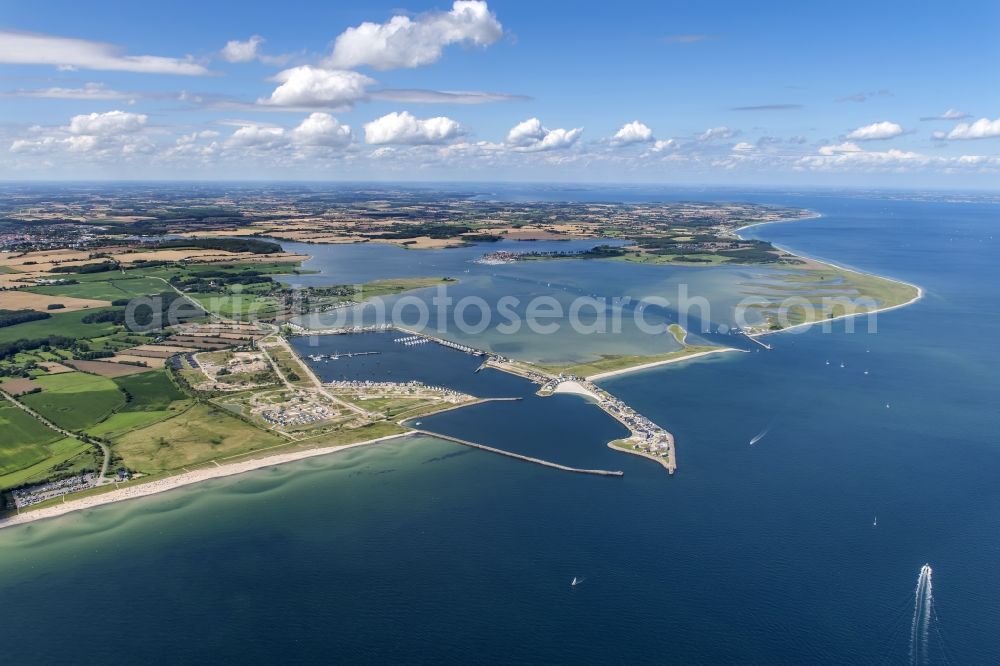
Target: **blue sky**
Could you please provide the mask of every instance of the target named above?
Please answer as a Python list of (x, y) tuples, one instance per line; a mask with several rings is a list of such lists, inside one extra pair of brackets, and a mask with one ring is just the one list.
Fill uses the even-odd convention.
[(995, 187), (1000, 181), (1000, 93), (994, 73), (999, 54), (1000, 3), (954, 2), (932, 8), (913, 3), (732, 3), (408, 2), (217, 3), (53, 2), (7, 3), (0, 11), (0, 179), (114, 178), (630, 181), (644, 182), (790, 185), (873, 185), (930, 187)]

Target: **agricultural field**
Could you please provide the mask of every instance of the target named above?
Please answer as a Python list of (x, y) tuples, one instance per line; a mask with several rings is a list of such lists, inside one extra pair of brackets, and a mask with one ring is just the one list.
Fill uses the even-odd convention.
[(121, 411), (138, 411), (161, 410), (167, 408), (173, 401), (184, 400), (188, 397), (174, 385), (165, 371), (161, 370), (125, 377), (117, 378), (113, 381), (127, 395), (127, 402)]
[(257, 318), (271, 318), (281, 310), (275, 298), (247, 292), (240, 293), (191, 293), (185, 294), (195, 300), (206, 310), (227, 319), (250, 320)]
[(288, 441), (278, 436), (259, 429), (227, 414), (222, 408), (199, 403), (177, 415), (147, 427), (131, 431), (114, 440), (113, 450), (129, 468), (148, 474), (152, 474), (280, 445)]
[(57, 432), (49, 428), (29, 414), (4, 400), (0, 405), (0, 430), (3, 434), (0, 444), (0, 490), (19, 486), (25, 483), (44, 480), (79, 457), (84, 457), (83, 463), (90, 464), (93, 459), (94, 447), (72, 438), (64, 438)]
[(121, 327), (112, 322), (105, 322), (83, 323), (83, 318), (95, 313), (110, 311), (114, 308), (97, 308), (70, 312), (53, 312), (50, 318), (23, 323), (8, 327), (0, 328), (0, 344), (23, 339), (40, 339), (55, 335), (78, 339), (89, 339), (109, 335)]
[(174, 386), (165, 370), (158, 370), (113, 379), (126, 398), (125, 404), (111, 416), (87, 430), (88, 434), (108, 438), (115, 438), (133, 430), (145, 427), (171, 417), (187, 409), (193, 403), (188, 397)]
[(75, 311), (99, 308), (110, 305), (110, 301), (87, 298), (79, 298), (68, 295), (55, 296), (21, 290), (6, 290), (0, 292), (0, 308), (7, 310), (18, 310), (27, 309), (42, 312), (65, 311)]
[(77, 284), (63, 285), (49, 285), (30, 288), (26, 290), (38, 294), (44, 294), (54, 296), (67, 296), (85, 299), (93, 299), (107, 301), (113, 301), (138, 297), (158, 293), (164, 290), (166, 286), (161, 279), (141, 276), (124, 278), (120, 276), (110, 279), (81, 281)]
[(71, 431), (78, 431), (94, 426), (125, 405), (126, 401), (125, 395), (111, 379), (81, 372), (73, 372), (39, 377), (36, 381), (44, 387), (42, 392), (22, 396), (21, 401), (26, 405), (57, 425)]
[(0, 476), (0, 489), (7, 489), (29, 484), (34, 484), (69, 476), (88, 470), (93, 471), (99, 468), (100, 462), (97, 448), (74, 438), (64, 438), (47, 445), (48, 455), (43, 459), (32, 465)]
[(23, 410), (5, 400), (0, 403), (0, 428), (4, 435), (0, 448), (0, 475), (27, 466), (46, 456), (46, 445), (63, 437)]

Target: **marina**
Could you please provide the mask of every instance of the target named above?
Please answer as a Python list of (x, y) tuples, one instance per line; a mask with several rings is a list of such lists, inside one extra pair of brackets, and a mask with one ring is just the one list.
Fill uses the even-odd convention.
[[(536, 393), (544, 397), (559, 393), (570, 393), (591, 399), (606, 414), (629, 430), (629, 436), (607, 443), (615, 450), (638, 455), (656, 461), (673, 476), (677, 468), (674, 438), (672, 434), (632, 408), (626, 403), (592, 382), (577, 376), (554, 376), (528, 364), (518, 362), (500, 355), (403, 328), (396, 327), (382, 333), (406, 333), (389, 338), (392, 344), (406, 349), (433, 341), (442, 347), (484, 360), (475, 367), (470, 367), (471, 374), (477, 375), (487, 367), (541, 386)], [(377, 384), (376, 378), (358, 378), (348, 380), (362, 384)], [(346, 358), (377, 354), (382, 352), (356, 352), (342, 355)], [(306, 357), (315, 362), (332, 356), (328, 354), (310, 354)], [(345, 380), (338, 380), (333, 383), (326, 381), (326, 386), (343, 386)], [(463, 385), (462, 391), (475, 395), (475, 388)], [(443, 386), (444, 382), (434, 382)]]
[(359, 356), (377, 355), (381, 352), (375, 351), (365, 351), (361, 352), (324, 354), (313, 354), (308, 356), (309, 359), (313, 361), (321, 361), (338, 360), (342, 358), (351, 358)]

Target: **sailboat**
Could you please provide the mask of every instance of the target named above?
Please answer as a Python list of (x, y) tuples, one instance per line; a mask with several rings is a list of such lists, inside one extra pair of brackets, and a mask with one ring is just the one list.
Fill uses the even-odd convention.
[(583, 580), (578, 578), (574, 576), (570, 585), (574, 587), (583, 582)]

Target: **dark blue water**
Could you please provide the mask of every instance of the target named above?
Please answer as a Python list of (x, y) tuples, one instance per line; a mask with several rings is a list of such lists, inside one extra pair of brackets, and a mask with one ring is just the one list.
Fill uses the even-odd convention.
[[(465, 392), (478, 397), (515, 397), (536, 389), (531, 383), (512, 375), (488, 369), (476, 372), (484, 359), (433, 343), (409, 346), (393, 341), (409, 334), (393, 330), (373, 333), (295, 337), (291, 339), (292, 346), (323, 381), (361, 381), (366, 380), (399, 382), (418, 381), (431, 386), (442, 386)], [(332, 360), (312, 361), (308, 356), (355, 352), (378, 352), (375, 354)]]
[(933, 565), (936, 616), (929, 641), (934, 664), (1000, 662), (1000, 399), (998, 321), (997, 205), (798, 195), (791, 202), (824, 212), (820, 220), (754, 228), (754, 234), (794, 249), (922, 285), (927, 296), (911, 307), (880, 315), (876, 334), (834, 330), (772, 336), (774, 351), (731, 355), (611, 379), (603, 385), (676, 434), (680, 470), (669, 478), (657, 464), (609, 451), (604, 444), (617, 430), (592, 406), (566, 396), (485, 405), (432, 418), (436, 429), (499, 445), (625, 471), (620, 480), (563, 473), (423, 438), (308, 461), (0, 533), (0, 592), (4, 609), (3, 660), (90, 662), (124, 656), (136, 661), (286, 661), (801, 663), (907, 663), (914, 588), (921, 565)]

